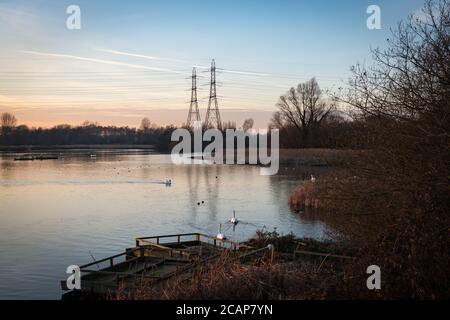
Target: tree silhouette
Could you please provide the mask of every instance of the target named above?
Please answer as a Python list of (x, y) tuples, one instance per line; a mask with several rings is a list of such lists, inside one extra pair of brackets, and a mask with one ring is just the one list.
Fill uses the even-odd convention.
[(335, 108), (334, 104), (327, 101), (323, 98), (321, 90), (315, 78), (312, 79), (304, 83), (299, 84), (296, 88), (292, 87), (288, 92), (280, 97), (277, 106), (279, 109), (280, 114), (275, 114), (276, 118), (272, 119), (279, 123), (281, 119), (296, 128), (301, 135), (303, 141), (307, 143), (311, 129), (321, 125), (332, 112)]

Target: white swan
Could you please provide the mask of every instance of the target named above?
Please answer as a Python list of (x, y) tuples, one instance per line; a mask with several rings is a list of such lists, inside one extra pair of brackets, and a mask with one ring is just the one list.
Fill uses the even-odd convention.
[(226, 240), (225, 234), (224, 236), (221, 232), (221, 224), (219, 224), (219, 230), (217, 236), (216, 234), (216, 239), (221, 240)]
[(219, 233), (220, 234), (217, 234), (216, 238), (219, 240), (225, 240), (226, 238), (223, 234)]
[(235, 210), (233, 210), (233, 215), (230, 220), (230, 222), (234, 225), (238, 224), (238, 221), (235, 214)]

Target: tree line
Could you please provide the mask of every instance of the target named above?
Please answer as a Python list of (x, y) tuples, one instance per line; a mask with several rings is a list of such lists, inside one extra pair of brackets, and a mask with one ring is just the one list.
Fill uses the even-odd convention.
[(68, 145), (106, 145), (110, 144), (143, 145), (153, 145), (157, 150), (165, 152), (170, 151), (170, 142), (171, 134), (175, 127), (173, 126), (159, 126), (152, 124), (148, 118), (143, 119), (139, 128), (110, 126), (103, 126), (93, 122), (86, 121), (82, 124), (78, 126), (72, 126), (67, 124), (57, 125), (51, 128), (31, 128), (25, 125), (17, 125), (17, 120), (14, 115), (7, 113), (3, 113), (0, 117), (0, 126), (1, 130), (0, 141), (0, 145), (12, 146), (35, 145), (39, 146)]
[[(267, 128), (280, 130), (280, 148), (349, 148), (356, 149), (365, 147), (367, 143), (367, 120), (353, 119), (344, 114), (336, 107), (336, 103), (323, 95), (315, 78), (300, 84), (296, 88), (292, 88), (281, 98)], [(168, 126), (159, 126), (153, 123), (147, 118), (142, 119), (140, 128), (111, 126), (103, 126), (94, 122), (86, 121), (77, 127), (66, 124), (57, 125), (51, 128), (31, 127), (22, 124), (17, 126), (17, 120), (13, 114), (6, 112), (0, 116), (0, 145), (48, 145), (81, 145), (104, 144), (155, 145), (160, 151), (170, 151), (171, 145), (170, 137), (172, 132), (176, 127), (172, 125)], [(246, 132), (253, 128), (254, 122), (253, 118), (246, 118), (240, 128)], [(239, 128), (234, 121), (229, 121), (222, 124), (223, 130)]]

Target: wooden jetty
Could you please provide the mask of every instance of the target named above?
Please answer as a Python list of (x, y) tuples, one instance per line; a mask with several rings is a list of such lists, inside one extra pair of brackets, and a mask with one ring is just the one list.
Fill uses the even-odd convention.
[(13, 159), (16, 161), (31, 161), (35, 160), (35, 157), (32, 155), (20, 155), (22, 156), (18, 156)]
[(55, 160), (59, 159), (59, 157), (54, 155), (50, 155), (38, 154), (37, 155), (31, 154), (24, 154), (26, 155), (21, 155), (14, 158), (15, 161), (25, 161), (44, 160)]
[[(195, 267), (214, 261), (226, 250), (237, 257), (246, 257), (253, 252), (260, 252), (261, 249), (252, 251), (253, 248), (246, 245), (228, 240), (219, 240), (212, 236), (199, 233), (180, 234), (136, 238), (136, 245), (132, 248), (127, 248), (124, 252), (80, 266), (81, 276), (81, 291), (99, 294), (107, 294), (116, 292), (119, 288), (126, 291), (137, 288), (148, 280), (154, 285), (175, 275), (188, 279)], [(61, 280), (61, 289), (68, 291), (66, 280)]]

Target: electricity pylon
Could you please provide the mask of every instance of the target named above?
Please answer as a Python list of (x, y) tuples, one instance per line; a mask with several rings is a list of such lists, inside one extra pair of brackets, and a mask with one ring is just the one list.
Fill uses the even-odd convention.
[(220, 130), (222, 129), (222, 125), (220, 115), (216, 91), (216, 72), (215, 61), (213, 58), (211, 66), (211, 72), (210, 91), (208, 107), (204, 126), (207, 128), (211, 127), (215, 127)]
[(191, 96), (190, 107), (187, 119), (186, 126), (189, 127), (193, 127), (193, 123), (196, 121), (201, 121), (200, 119), (200, 115), (198, 107), (197, 90), (197, 85), (196, 78), (197, 80), (196, 70), (197, 69), (193, 68), (192, 73), (192, 81)]

